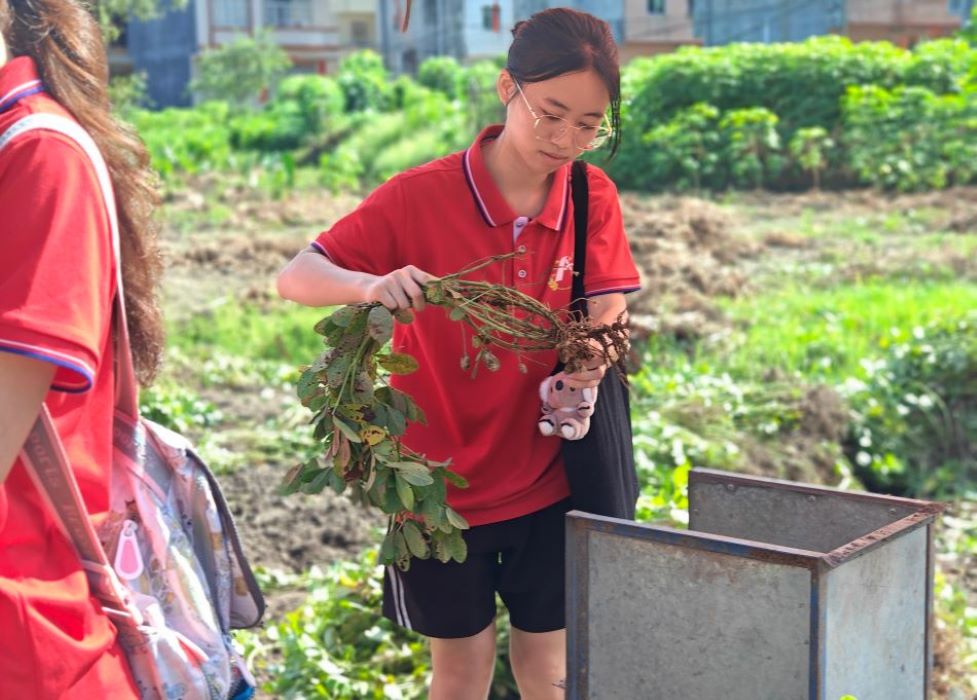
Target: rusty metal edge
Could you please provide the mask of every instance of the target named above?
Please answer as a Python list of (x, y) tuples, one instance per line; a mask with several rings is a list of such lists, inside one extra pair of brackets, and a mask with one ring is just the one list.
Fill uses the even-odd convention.
[(565, 580), (566, 592), (566, 623), (567, 627), (566, 648), (567, 668), (565, 693), (568, 700), (586, 700), (589, 696), (589, 658), (588, 654), (589, 638), (589, 540), (586, 523), (579, 517), (583, 514), (578, 511), (570, 511), (566, 517), (565, 539), (566, 555)]
[(809, 569), (822, 568), (824, 553), (787, 547), (756, 541), (688, 530), (679, 530), (669, 527), (636, 522), (575, 511), (571, 511), (567, 517), (573, 520), (575, 526), (583, 530), (610, 533), (627, 537), (725, 554)]
[(853, 540), (829, 552), (825, 553), (823, 558), (826, 565), (833, 568), (859, 557), (871, 551), (898, 536), (902, 536), (921, 527), (928, 526), (935, 521), (937, 513), (918, 511)]
[(944, 503), (879, 494), (861, 491), (852, 491), (838, 488), (793, 482), (774, 478), (740, 474), (726, 471), (696, 467), (690, 470), (689, 481), (690, 493), (693, 483), (730, 483), (741, 485), (783, 489), (805, 494), (840, 495), (857, 500), (912, 507), (920, 511), (935, 515), (943, 512), (946, 506)]

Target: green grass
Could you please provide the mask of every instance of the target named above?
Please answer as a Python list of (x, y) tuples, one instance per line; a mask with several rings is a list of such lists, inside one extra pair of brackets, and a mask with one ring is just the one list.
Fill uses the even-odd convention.
[(322, 349), (321, 338), (312, 331), (316, 323), (328, 313), (327, 309), (308, 308), (293, 303), (278, 301), (259, 306), (226, 299), (210, 309), (174, 325), (169, 330), (169, 344), (191, 358), (207, 358), (216, 348), (235, 357), (256, 360), (271, 360), (297, 365), (311, 362)]
[(745, 328), (726, 340), (697, 351), (697, 359), (740, 377), (763, 377), (773, 368), (819, 380), (841, 380), (849, 376), (860, 376), (862, 359), (876, 354), (891, 343), (904, 339), (914, 328), (934, 321), (959, 317), (977, 307), (977, 284), (963, 282), (901, 281), (885, 279), (826, 289), (816, 289), (791, 285), (761, 296), (728, 302), (724, 308), (735, 322)]

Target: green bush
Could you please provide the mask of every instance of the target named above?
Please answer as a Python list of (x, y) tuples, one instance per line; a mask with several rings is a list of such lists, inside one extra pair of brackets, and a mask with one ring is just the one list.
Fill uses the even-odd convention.
[(965, 495), (977, 482), (977, 314), (959, 320), (938, 323), (920, 328), (888, 345), (879, 360), (864, 363), (868, 378), (863, 382), (850, 382), (848, 389), (855, 416), (846, 449), (853, 464), (869, 488), (908, 495)]
[(341, 61), (338, 82), (345, 99), (344, 111), (351, 112), (370, 110), (384, 111), (389, 107), (392, 99), (389, 78), (381, 56), (373, 50), (363, 50), (349, 55)]
[[(738, 44), (706, 49), (687, 47), (670, 54), (634, 60), (623, 69), (622, 148), (607, 169), (622, 188), (645, 189), (684, 188), (704, 159), (685, 164), (682, 156), (659, 157), (648, 146), (662, 146), (667, 133), (677, 134), (682, 124), (697, 114), (695, 105), (712, 105), (725, 120), (730, 113), (746, 116), (745, 110), (762, 109), (778, 118), (775, 127), (780, 143), (790, 145), (799, 129), (821, 128), (837, 146), (842, 144), (841, 127), (851, 124), (850, 93), (865, 86), (885, 92), (921, 90), (946, 99), (965, 94), (977, 75), (977, 52), (960, 39), (925, 42), (910, 52), (883, 42), (855, 44), (842, 37), (820, 37), (793, 44)], [(718, 187), (733, 185), (755, 187), (763, 174), (768, 185), (776, 187), (795, 186), (802, 171), (812, 172), (794, 156), (790, 162), (751, 155), (744, 164), (727, 159), (730, 178), (717, 177)], [(867, 175), (875, 163), (849, 165), (846, 151), (836, 147), (821, 152), (826, 159), (820, 172), (834, 185), (879, 184), (878, 178)], [(969, 116), (956, 112), (957, 142), (974, 143), (970, 127), (961, 127), (959, 120)], [(765, 141), (768, 156), (777, 153), (768, 134), (753, 134), (746, 152)], [(939, 186), (940, 177), (928, 171), (919, 177), (919, 186)], [(897, 151), (904, 140), (891, 133), (886, 135)], [(735, 135), (733, 149), (743, 145), (741, 133)], [(658, 179), (663, 173), (676, 179)], [(754, 126), (769, 131), (760, 122)]]
[(722, 141), (719, 130), (720, 112), (716, 107), (700, 102), (683, 110), (665, 124), (654, 128), (643, 137), (642, 144), (648, 156), (647, 169), (642, 180), (635, 184), (646, 190), (660, 189), (664, 184), (680, 190), (722, 187), (725, 183), (722, 155)]
[(293, 102), (279, 103), (268, 109), (257, 113), (245, 113), (234, 118), (230, 125), (230, 140), (232, 147), (239, 150), (280, 151), (298, 148), (308, 136), (307, 126), (299, 105)]
[(142, 137), (150, 153), (153, 167), (165, 178), (180, 173), (193, 173), (205, 170), (228, 167), (231, 162), (230, 132), (225, 125), (230, 115), (230, 108), (225, 102), (209, 102), (192, 109), (168, 109), (156, 112), (141, 110), (131, 112), (130, 119)]
[(776, 128), (779, 120), (777, 115), (762, 107), (731, 110), (722, 116), (719, 125), (725, 147), (727, 163), (732, 182), (735, 186), (761, 188), (766, 180), (774, 180), (783, 169), (783, 159), (780, 155), (781, 145), (780, 138)]
[(208, 49), (201, 54), (198, 63), (198, 76), (191, 82), (190, 89), (208, 99), (224, 100), (240, 106), (259, 98), (263, 91), (271, 89), (292, 64), (287, 54), (267, 31), (253, 36), (243, 36), (226, 45)]
[(815, 189), (820, 189), (822, 171), (827, 167), (830, 152), (835, 146), (835, 142), (823, 127), (809, 127), (800, 129), (795, 132), (788, 145), (788, 151), (794, 164), (806, 173), (810, 175), (812, 184)]
[(417, 82), (421, 85), (440, 92), (453, 99), (464, 95), (465, 87), (466, 72), (452, 56), (437, 56), (429, 58), (422, 62), (418, 70)]
[(301, 117), (307, 135), (318, 135), (327, 130), (331, 121), (345, 110), (345, 94), (335, 79), (326, 76), (314, 75), (295, 75), (286, 78), (280, 82), (272, 106), (282, 103), (295, 105)]
[(898, 87), (890, 91), (876, 86), (850, 87), (844, 101), (845, 141), (852, 167), (863, 182), (884, 188), (907, 191), (946, 187), (950, 184), (964, 184), (973, 181), (977, 166), (977, 91), (968, 90), (961, 94), (939, 95), (920, 87)]

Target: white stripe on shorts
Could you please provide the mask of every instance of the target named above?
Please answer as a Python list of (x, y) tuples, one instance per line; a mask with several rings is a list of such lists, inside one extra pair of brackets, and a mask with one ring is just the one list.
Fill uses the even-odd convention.
[(409, 630), (413, 628), (407, 612), (403, 584), (400, 578), (400, 573), (395, 564), (387, 567), (391, 580), (394, 597), (394, 606), (396, 611), (397, 623)]

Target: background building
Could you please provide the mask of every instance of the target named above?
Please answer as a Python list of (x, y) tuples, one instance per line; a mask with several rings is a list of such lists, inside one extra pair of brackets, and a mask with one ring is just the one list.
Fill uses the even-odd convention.
[(693, 13), (695, 33), (707, 46), (739, 42), (784, 42), (799, 41), (812, 36), (833, 33), (850, 36), (854, 40), (886, 40), (908, 48), (923, 39), (949, 35), (958, 29), (969, 15), (973, 0), (695, 0)]
[(719, 45), (735, 42), (790, 42), (828, 33), (846, 34), (855, 40), (887, 40), (907, 48), (924, 39), (953, 34), (969, 16), (975, 0), (414, 0), (408, 33), (400, 31), (407, 0), (190, 0), (187, 7), (148, 22), (131, 22), (109, 52), (113, 73), (145, 71), (152, 103), (161, 106), (190, 104), (191, 98), (186, 88), (193, 72), (194, 57), (202, 50), (227, 43), (240, 35), (267, 29), (292, 58), (296, 71), (334, 73), (343, 55), (361, 48), (374, 48), (382, 54), (388, 69), (396, 73), (413, 73), (427, 57), (447, 55), (464, 62), (504, 55), (510, 43), (513, 23), (547, 7), (566, 5), (594, 14), (609, 23), (625, 62), (635, 57), (670, 51), (687, 44)]
[(184, 9), (166, 11), (158, 20), (130, 22), (112, 53), (116, 73), (130, 70), (146, 72), (149, 97), (156, 106), (188, 105), (192, 100), (187, 87), (193, 72), (194, 59), (203, 50), (228, 43), (240, 36), (267, 29), (292, 60), (295, 72), (333, 73), (343, 56), (360, 48), (377, 47), (376, 0), (190, 0)]
[(509, 45), (514, 17), (512, 0), (414, 0), (408, 31), (404, 34), (400, 31), (407, 0), (380, 0), (377, 15), (381, 48), (387, 67), (395, 72), (414, 73), (421, 62), (432, 56), (451, 56), (463, 62), (495, 57), (505, 53)]

